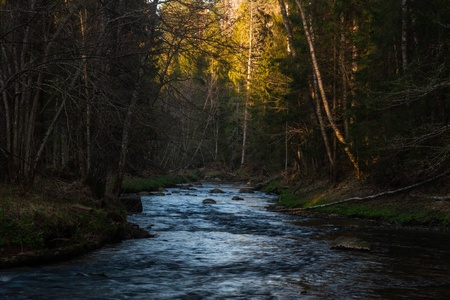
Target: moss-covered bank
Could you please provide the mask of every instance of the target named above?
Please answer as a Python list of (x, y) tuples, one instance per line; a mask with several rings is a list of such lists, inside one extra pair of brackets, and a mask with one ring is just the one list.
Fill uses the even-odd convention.
[[(126, 222), (126, 212), (123, 204), (120, 200), (108, 197), (97, 199), (92, 191), (81, 182), (67, 182), (53, 178), (37, 181), (33, 189), (25, 191), (23, 187), (9, 184), (0, 184), (0, 268), (41, 264), (71, 258), (98, 248), (107, 243), (120, 241), (126, 238), (139, 238), (152, 236), (147, 232)], [(122, 189), (124, 193), (131, 193), (156, 190), (160, 188), (197, 180), (197, 175), (192, 172), (183, 176), (173, 175), (165, 175), (143, 178), (128, 178), (124, 181)]]
[[(326, 181), (313, 181), (290, 184), (280, 181), (271, 184), (264, 189), (278, 192), (281, 196), (274, 209), (299, 214), (305, 214), (318, 216), (333, 217), (366, 218), (390, 223), (394, 225), (431, 227), (446, 230), (450, 230), (450, 202), (447, 198), (450, 193), (449, 175), (421, 186), (396, 193), (368, 199), (363, 199), (368, 196), (379, 194), (386, 190), (396, 190), (396, 188), (382, 188), (363, 180), (350, 179), (338, 184), (331, 184)], [(359, 196), (363, 200), (356, 200), (321, 208), (303, 209), (344, 200)]]
[(105, 199), (99, 200), (94, 198), (88, 188), (79, 182), (68, 183), (56, 180), (37, 181), (35, 187), (27, 192), (20, 186), (6, 185), (0, 185), (0, 267), (7, 267), (48, 262), (52, 260), (65, 259), (99, 247), (108, 242), (119, 241), (125, 234), (127, 225), (126, 218), (126, 213), (121, 204), (116, 199)]

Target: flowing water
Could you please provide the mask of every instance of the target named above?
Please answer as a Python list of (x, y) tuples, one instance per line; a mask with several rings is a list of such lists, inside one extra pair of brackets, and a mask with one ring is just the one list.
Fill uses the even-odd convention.
[[(0, 271), (0, 299), (450, 299), (450, 236), (446, 234), (395, 229), (382, 229), (371, 222), (319, 220), (267, 211), (265, 207), (275, 198), (262, 193), (238, 194), (239, 187), (229, 184), (204, 184), (191, 190), (177, 188), (169, 189), (165, 196), (142, 196), (144, 209), (143, 213), (128, 217), (132, 221), (158, 235), (154, 238), (126, 241), (106, 247), (69, 262), (34, 268), (22, 268)], [(374, 251), (365, 252), (330, 250), (332, 239), (342, 235), (353, 236), (369, 241), (376, 246)], [(214, 198), (217, 204), (202, 204), (204, 198)], [(226, 193), (214, 194), (208, 193), (216, 186)], [(243, 197), (243, 201), (230, 200), (236, 195)]]

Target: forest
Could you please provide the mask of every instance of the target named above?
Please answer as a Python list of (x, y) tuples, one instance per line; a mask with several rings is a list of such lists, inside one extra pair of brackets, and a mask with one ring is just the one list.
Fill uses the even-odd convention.
[(288, 0), (192, 0), (31, 0), (23, 1), (1, 0), (0, 5), (0, 95), (0, 182), (31, 188), (37, 179), (51, 177), (84, 182), (100, 199), (106, 194), (119, 195), (124, 177), (183, 172), (206, 167), (249, 176), (267, 176), (283, 172), (298, 181), (321, 177), (337, 183), (350, 177), (368, 180), (382, 187), (402, 187), (448, 172), (450, 164), (450, 127), (449, 6), (446, 0), (421, 1), (417, 0), (320, 0), (316, 1)]

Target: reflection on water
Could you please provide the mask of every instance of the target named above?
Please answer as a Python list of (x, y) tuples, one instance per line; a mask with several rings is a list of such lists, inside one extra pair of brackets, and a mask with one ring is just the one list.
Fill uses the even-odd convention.
[[(232, 201), (240, 187), (223, 184), (218, 187), (227, 192), (223, 194), (209, 194), (210, 190), (218, 185), (206, 184), (196, 187), (195, 195), (185, 195), (185, 190), (173, 194), (176, 189), (170, 189), (167, 196), (143, 196), (144, 213), (129, 217), (131, 221), (158, 234), (156, 238), (140, 240), (132, 240), (112, 245), (66, 263), (44, 267), (14, 269), (0, 272), (0, 299), (225, 299), (424, 299), (446, 299), (450, 290), (450, 240), (448, 235), (404, 230), (380, 229), (370, 222), (336, 222), (313, 220), (266, 211), (264, 208), (272, 198), (261, 193), (249, 194), (238, 194), (246, 201)], [(376, 245), (374, 252), (354, 252), (330, 250), (331, 241), (339, 235), (357, 236)], [(218, 204), (202, 204), (204, 198), (214, 198)]]

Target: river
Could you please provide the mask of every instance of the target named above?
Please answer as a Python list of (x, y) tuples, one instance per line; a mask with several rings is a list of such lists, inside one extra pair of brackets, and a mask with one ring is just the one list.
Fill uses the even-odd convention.
[[(364, 221), (336, 221), (313, 219), (267, 211), (265, 207), (276, 197), (257, 192), (245, 194), (237, 193), (240, 187), (232, 184), (203, 183), (190, 189), (171, 188), (164, 196), (142, 196), (144, 212), (128, 217), (132, 221), (158, 235), (154, 238), (126, 241), (108, 246), (68, 262), (32, 268), (19, 268), (0, 271), (0, 299), (448, 299), (450, 292), (450, 235), (442, 233), (392, 228), (381, 228), (375, 223)], [(333, 239), (343, 235), (359, 237), (370, 242), (376, 246), (374, 251), (366, 252), (334, 250), (330, 249)], [(217, 204), (205, 204), (201, 202), (206, 198), (216, 199)], [(226, 193), (214, 194), (208, 193), (217, 186)], [(243, 201), (230, 200), (236, 195), (242, 197)]]

